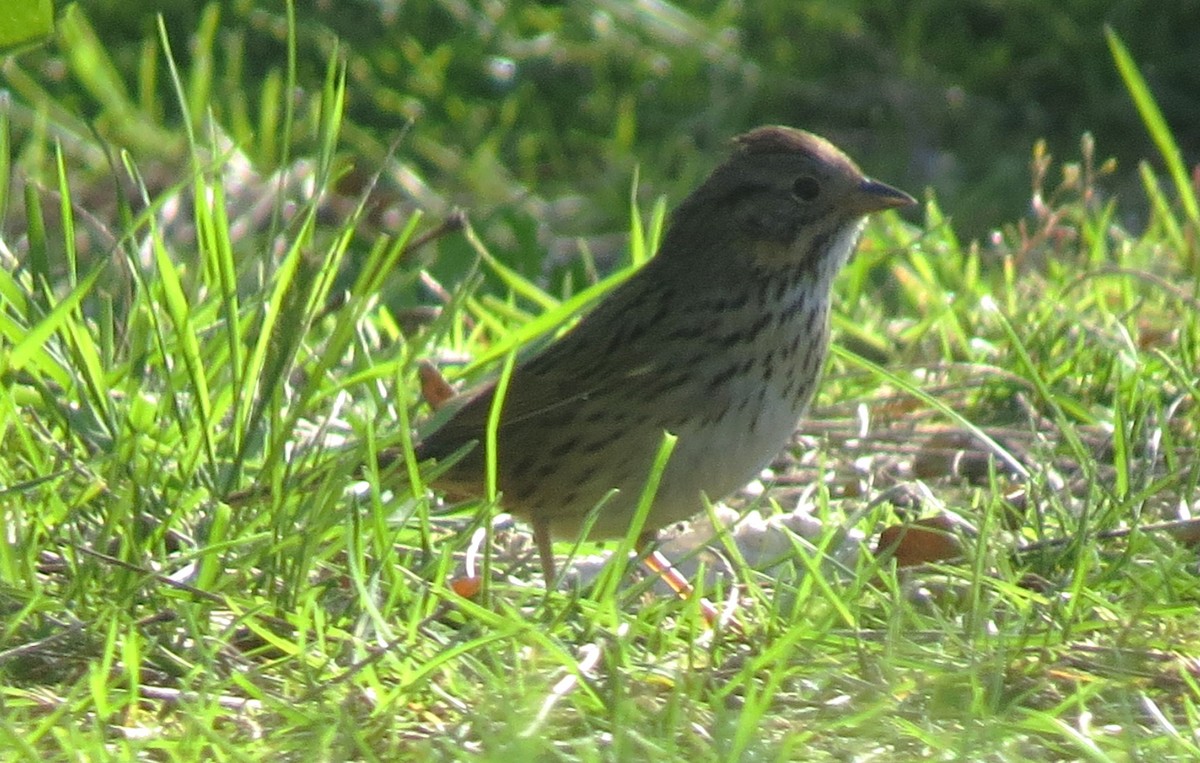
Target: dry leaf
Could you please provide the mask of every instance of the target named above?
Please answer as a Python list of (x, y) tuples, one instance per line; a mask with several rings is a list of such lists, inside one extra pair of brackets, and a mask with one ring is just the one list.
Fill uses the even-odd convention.
[(456, 594), (467, 599), (475, 599), (482, 589), (482, 578), (478, 576), (464, 576), (452, 579), (449, 583), (450, 589)]
[(876, 556), (890, 555), (895, 559), (898, 567), (902, 568), (962, 558), (964, 551), (961, 534), (970, 529), (959, 519), (950, 515), (938, 515), (917, 520), (911, 523), (891, 526), (881, 532), (875, 550)]
[(454, 389), (445, 379), (437, 368), (431, 362), (422, 360), (418, 365), (418, 373), (421, 389), (422, 398), (435, 411), (455, 395)]

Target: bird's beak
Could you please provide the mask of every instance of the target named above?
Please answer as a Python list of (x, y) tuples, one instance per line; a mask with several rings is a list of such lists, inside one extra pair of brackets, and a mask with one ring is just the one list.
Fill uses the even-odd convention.
[(867, 214), (892, 208), (911, 206), (917, 204), (916, 200), (907, 193), (880, 182), (865, 177), (860, 183), (852, 203), (856, 211), (862, 214)]

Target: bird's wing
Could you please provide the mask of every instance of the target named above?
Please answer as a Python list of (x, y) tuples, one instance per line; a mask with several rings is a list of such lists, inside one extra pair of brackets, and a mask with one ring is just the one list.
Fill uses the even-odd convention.
[[(623, 391), (635, 395), (641, 380), (672, 371), (663, 358), (652, 327), (671, 309), (669, 296), (645, 285), (655, 280), (650, 272), (656, 264), (653, 260), (643, 270), (617, 288), (570, 331), (533, 356), (519, 362), (512, 373), (503, 404), (500, 431), (533, 428), (591, 398), (605, 395), (620, 399)], [(419, 443), (417, 451), (420, 458), (444, 458), (470, 442), (483, 439), (497, 386), (493, 379), (445, 404), (450, 416)]]

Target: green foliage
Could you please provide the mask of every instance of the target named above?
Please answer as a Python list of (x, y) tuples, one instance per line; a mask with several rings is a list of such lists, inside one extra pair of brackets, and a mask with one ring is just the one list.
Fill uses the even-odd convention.
[[(38, 88), (124, 146), (160, 155), (173, 144), (155, 126), (178, 121), (169, 84), (157, 67), (152, 10), (164, 12), (173, 48), (190, 77), (189, 112), (199, 119), (209, 110), (250, 159), (266, 171), (286, 163), (290, 152), (312, 150), (312, 133), (284, 128), (297, 145), (279, 145), (280, 121), (293, 102), (279, 95), (317, 88), (330, 55), (344, 59), (353, 95), (347, 106), (346, 144), (367, 168), (383, 163), (398, 134), (417, 186), (403, 185), (422, 207), (438, 216), (457, 203), (470, 206), (477, 226), (502, 259), (531, 276), (539, 273), (546, 248), (574, 253), (574, 237), (619, 229), (626, 217), (623, 201), (635, 163), (641, 161), (644, 194), (677, 197), (693, 186), (727, 137), (759, 123), (782, 121), (828, 135), (877, 173), (903, 187), (933, 186), (962, 233), (972, 238), (1025, 211), (1030, 136), (1044, 136), (1054, 152), (1070, 151), (1080, 133), (1091, 130), (1129, 171), (1115, 190), (1130, 191), (1125, 215), (1140, 215), (1133, 165), (1150, 149), (1104, 45), (1104, 24), (1116, 30), (1148, 73), (1168, 123), (1185, 152), (1200, 148), (1196, 58), (1200, 11), (1192, 0), (1042, 3), (844, 1), (680, 4), (566, 3), (300, 3), (291, 20), (283, 7), (233, 0), (206, 4), (153, 3), (139, 13), (128, 4), (86, 0), (89, 25), (70, 12), (61, 25), (73, 63), (64, 76), (56, 57), (28, 58), (29, 73), (8, 70), (5, 78), (31, 104)], [(104, 52), (124, 78), (114, 77), (85, 31), (104, 30)], [(619, 256), (608, 246), (594, 253), (607, 263)], [(288, 29), (295, 26), (298, 43), (289, 52)]]
[[(408, 439), (432, 420), (418, 396), (414, 361), (433, 357), (473, 379), (567, 323), (653, 252), (665, 216), (660, 191), (676, 202), (737, 128), (768, 117), (822, 127), (803, 113), (835, 87), (853, 104), (884, 84), (922, 89), (927, 66), (964, 65), (973, 99), (1004, 74), (1031, 31), (1105, 48), (1073, 26), (1095, 3), (967, 5), (940, 25), (944, 5), (716, 3), (689, 12), (668, 4), (341, 4), (337, 13), (272, 11), (247, 2), (163, 5), (164, 21), (142, 26), (125, 4), (92, 2), (65, 14), (56, 48), (7, 62), (2, 73), (14, 96), (0, 116), (0, 391), (0, 752), (13, 758), (582, 759), (1196, 759), (1196, 544), (1189, 524), (1162, 525), (1199, 509), (1200, 230), (1184, 161), (1193, 136), (1173, 126), (1179, 103), (1159, 100), (1137, 46), (1159, 22), (1107, 35), (1115, 63), (1082, 79), (1125, 83), (1168, 172), (1138, 166), (1145, 226), (1129, 227), (1114, 167), (1086, 133), (1063, 163), (1035, 144), (1027, 216), (985, 219), (995, 234), (980, 243), (961, 230), (931, 193), (920, 225), (891, 214), (875, 220), (838, 286), (835, 356), (808, 432), (779, 477), (806, 490), (742, 496), (740, 507), (778, 513), (801, 501), (818, 534), (790, 537), (781, 566), (759, 571), (727, 537), (732, 571), (700, 586), (741, 600), (740, 630), (704, 627), (697, 602), (658, 597), (612, 562), (597, 588), (546, 591), (532, 580), (520, 535), (493, 523), (490, 503), (449, 514), (432, 502)], [(907, 572), (856, 542), (915, 514), (966, 517), (962, 559)], [(627, 218), (629, 247), (584, 245), (582, 257), (545, 261), (546, 245)], [(835, 136), (876, 175), (899, 182), (869, 145), (892, 136), (883, 117), (864, 136), (845, 128)], [(478, 545), (487, 588), (474, 600), (453, 588), (464, 553)], [(401, 445), (409, 462), (358, 473), (386, 445)], [(421, 116), (398, 140), (378, 123)], [(994, 20), (1005, 21), (1009, 45), (987, 43)], [(469, 222), (448, 213), (459, 199), (472, 200)], [(977, 56), (955, 58), (955, 46), (979, 42)], [(1032, 142), (1019, 119), (1006, 140)]]
[(0, 50), (10, 51), (14, 48), (45, 39), (52, 34), (53, 22), (53, 9), (51, 0), (0, 0)]

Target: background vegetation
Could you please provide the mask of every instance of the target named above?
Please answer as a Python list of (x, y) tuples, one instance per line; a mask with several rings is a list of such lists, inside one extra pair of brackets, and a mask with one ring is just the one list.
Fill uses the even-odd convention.
[[(1139, 64), (1183, 150), (1200, 152), (1199, 43), (1192, 31), (1200, 22), (1200, 6), (1193, 0), (1039, 3), (925, 2), (694, 3), (385, 3), (352, 0), (335, 4), (298, 3), (295, 81), (303, 93), (316, 88), (332, 55), (345, 59), (350, 84), (344, 145), (368, 172), (380, 164), (398, 135), (405, 133), (400, 156), (428, 186), (422, 205), (461, 204), (510, 235), (499, 238), (500, 254), (537, 266), (541, 258), (528, 252), (532, 216), (548, 236), (594, 235), (623, 229), (632, 170), (639, 165), (645, 198), (678, 198), (702, 176), (729, 136), (755, 124), (775, 122), (802, 126), (834, 139), (874, 173), (907, 188), (933, 188), (965, 237), (981, 236), (1028, 211), (1029, 151), (1040, 137), (1053, 155), (1072, 155), (1082, 132), (1095, 134), (1102, 155), (1118, 158), (1124, 175), (1107, 190), (1131, 197), (1121, 210), (1131, 223), (1145, 222), (1133, 166), (1154, 151), (1113, 67), (1101, 32), (1106, 24), (1117, 30)], [(156, 46), (155, 11), (164, 14), (174, 53), (184, 71), (200, 66), (206, 79), (189, 83), (189, 103), (198, 117), (210, 111), (250, 160), (265, 171), (278, 166), (287, 151), (312, 150), (312, 134), (299, 130), (292, 146), (281, 145), (269, 115), (280, 108), (279, 90), (287, 65), (287, 23), (281, 7), (244, 0), (209, 4), (93, 1), (83, 4), (115, 71), (95, 70), (68, 48), (23, 55), (20, 67), (84, 125), (140, 155), (179, 158), (184, 145), (152, 128), (179, 125), (169, 80), (147, 77), (148, 46)], [(37, 97), (10, 78), (8, 85), (31, 99)]]
[[(1200, 151), (1200, 5), (1195, 2), (731, 2), (403, 3), (91, 2), (63, 10), (54, 41), (4, 60), (0, 126), (0, 610), (0, 750), (19, 758), (374, 759), (437, 757), (1094, 760), (1197, 758), (1196, 534), (1189, 519), (1199, 510), (1200, 225), (1194, 168)], [(545, 594), (528, 565), (522, 533), (490, 526), (491, 506), (446, 515), (424, 490), (419, 470), (347, 491), (377, 443), (404, 442), (427, 414), (417, 402), (415, 361), (434, 358), (457, 379), (478, 379), (512, 348), (563, 324), (651, 251), (665, 200), (676, 202), (712, 167), (732, 134), (764, 121), (796, 124), (831, 137), (873, 175), (926, 197), (921, 213), (877, 219), (838, 287), (837, 353), (812, 420), (766, 496), (741, 495), (738, 506), (815, 520), (816, 533), (796, 539), (782, 571), (735, 561), (712, 593), (741, 597), (740, 627), (705, 629), (694, 604), (648, 595), (648, 582)], [(877, 540), (883, 528), (911, 528), (918, 517), (950, 530), (933, 566), (903, 572)], [(449, 587), (476, 528), (488, 530), (487, 591), (469, 601)]]

